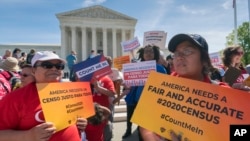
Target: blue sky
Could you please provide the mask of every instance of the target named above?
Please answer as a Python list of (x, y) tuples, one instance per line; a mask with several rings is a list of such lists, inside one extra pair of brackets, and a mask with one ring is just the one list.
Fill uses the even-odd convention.
[[(226, 37), (234, 28), (234, 11), (232, 7), (232, 0), (0, 0), (0, 44), (24, 43), (45, 44), (61, 44), (59, 22), (55, 15), (60, 13), (98, 4), (135, 18), (138, 20), (136, 26), (135, 35), (139, 38), (141, 45), (143, 40), (143, 34), (145, 31), (156, 30), (162, 30), (168, 33), (167, 38), (167, 44), (170, 38), (179, 33), (196, 33), (205, 37), (209, 45), (209, 51), (210, 53), (218, 51), (225, 48)], [(248, 0), (237, 0), (237, 22), (238, 26), (244, 22), (249, 21), (248, 8)]]

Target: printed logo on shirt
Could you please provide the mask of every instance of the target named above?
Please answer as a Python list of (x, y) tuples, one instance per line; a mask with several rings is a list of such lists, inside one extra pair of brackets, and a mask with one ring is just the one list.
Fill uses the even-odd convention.
[(36, 112), (35, 116), (35, 120), (38, 122), (45, 122), (42, 110), (40, 110)]

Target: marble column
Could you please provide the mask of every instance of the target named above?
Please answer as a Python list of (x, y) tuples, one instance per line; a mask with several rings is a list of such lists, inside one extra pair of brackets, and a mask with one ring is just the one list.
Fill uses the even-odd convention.
[(96, 28), (95, 27), (91, 27), (92, 31), (92, 51), (93, 49), (96, 53), (97, 52), (97, 48), (96, 39)]
[[(121, 29), (122, 35), (122, 40), (121, 38), (122, 42), (126, 41), (126, 33), (125, 29)], [(121, 46), (120, 50), (122, 57), (124, 55), (123, 48)]]
[(136, 30), (132, 29), (130, 31), (130, 38), (129, 36), (130, 40), (134, 38), (134, 31)]
[(66, 27), (61, 25), (60, 27), (61, 31), (61, 49), (60, 47), (61, 56), (62, 58), (66, 58), (67, 54), (66, 55), (67, 52), (67, 48), (66, 50), (67, 44), (67, 40), (66, 36), (67, 32), (66, 31)]
[(108, 55), (107, 44), (107, 29), (105, 28), (103, 28), (103, 54), (107, 56)]
[(82, 60), (86, 60), (87, 56), (88, 57), (87, 45), (86, 42), (87, 44), (86, 40), (87, 42), (86, 37), (86, 27), (82, 27), (81, 29), (82, 35)]
[[(135, 30), (134, 29), (130, 29), (129, 33), (130, 31), (130, 35), (129, 40), (130, 40), (134, 38), (134, 32)], [(135, 58), (135, 53), (136, 55), (135, 50), (134, 50), (130, 52), (131, 58)]]
[(71, 49), (75, 51), (76, 51), (76, 38), (77, 40), (76, 35), (76, 27), (71, 27), (71, 32), (72, 36), (71, 34), (72, 39), (71, 37), (72, 42)]
[(113, 58), (117, 57), (117, 43), (115, 42), (117, 42), (116, 38), (117, 40), (116, 33), (116, 29), (114, 28), (112, 28), (112, 45), (113, 55), (112, 53), (113, 57), (112, 55)]

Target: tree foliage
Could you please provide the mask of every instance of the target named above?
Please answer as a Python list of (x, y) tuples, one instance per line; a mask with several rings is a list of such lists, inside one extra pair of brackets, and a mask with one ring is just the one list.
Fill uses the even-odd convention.
[[(250, 33), (249, 28), (249, 22), (245, 22), (237, 28), (238, 36), (237, 34), (238, 45), (242, 46), (245, 53), (243, 57), (242, 56), (242, 60), (245, 65), (250, 64), (250, 36), (249, 31)], [(231, 33), (226, 37), (227, 41), (227, 45), (229, 46), (234, 45), (234, 31), (233, 29), (232, 33)]]

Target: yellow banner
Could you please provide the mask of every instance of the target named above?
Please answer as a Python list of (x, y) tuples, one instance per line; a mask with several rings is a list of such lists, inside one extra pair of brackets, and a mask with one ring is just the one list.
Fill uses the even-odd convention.
[(82, 117), (87, 118), (95, 114), (93, 103), (92, 95), (89, 82), (65, 82), (61, 83), (41, 83), (37, 84), (37, 87), (41, 104), (45, 118), (46, 121), (52, 122), (56, 125), (57, 131), (61, 130), (71, 125), (76, 124), (77, 117)]
[(227, 88), (216, 85), (173, 76), (166, 75), (151, 71), (151, 72), (145, 85), (143, 91), (132, 118), (131, 121), (168, 139), (170, 139), (169, 131), (173, 130), (176, 134), (181, 134), (183, 139), (187, 139), (189, 141), (229, 141), (230, 133), (230, 125), (236, 124), (243, 125), (250, 123), (250, 113), (249, 109), (250, 105), (249, 98), (250, 100), (250, 94), (246, 92), (230, 88)]

